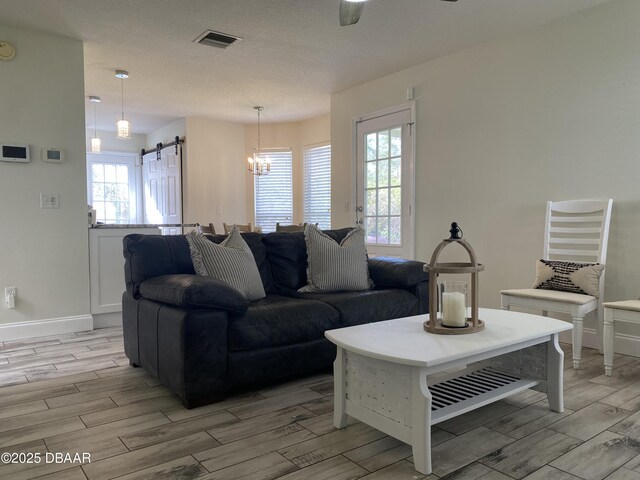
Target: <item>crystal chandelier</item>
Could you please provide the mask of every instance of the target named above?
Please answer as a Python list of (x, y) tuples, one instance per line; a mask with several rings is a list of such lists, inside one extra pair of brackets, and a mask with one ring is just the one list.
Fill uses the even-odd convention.
[(258, 124), (258, 128), (257, 149), (252, 156), (248, 158), (249, 170), (253, 175), (258, 176), (269, 174), (271, 167), (271, 160), (268, 156), (265, 160), (261, 155), (260, 140), (261, 140), (260, 119), (260, 112), (265, 108), (260, 106), (256, 106), (252, 107), (257, 111)]
[(100, 97), (96, 96), (89, 96), (89, 103), (93, 103), (94, 115), (94, 136), (90, 139), (91, 145), (91, 152), (101, 152), (101, 139), (97, 135), (97, 122), (96, 107), (96, 103), (100, 103), (101, 101)]
[(125, 119), (124, 114), (124, 79), (128, 78), (129, 76), (128, 72), (123, 70), (116, 70), (115, 77), (121, 79), (121, 94), (122, 92), (121, 100), (121, 119), (117, 121), (116, 126), (116, 134), (117, 138), (122, 139), (131, 139), (131, 123)]

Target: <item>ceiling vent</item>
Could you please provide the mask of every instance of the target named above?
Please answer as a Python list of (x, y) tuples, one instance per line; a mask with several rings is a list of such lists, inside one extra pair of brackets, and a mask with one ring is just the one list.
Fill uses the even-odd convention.
[(194, 41), (198, 43), (214, 47), (225, 49), (242, 39), (238, 37), (233, 36), (219, 32), (216, 32), (211, 30), (207, 30)]

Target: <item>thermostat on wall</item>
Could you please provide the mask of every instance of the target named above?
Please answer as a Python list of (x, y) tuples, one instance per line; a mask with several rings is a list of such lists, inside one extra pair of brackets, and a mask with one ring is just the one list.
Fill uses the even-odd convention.
[(63, 151), (59, 148), (50, 147), (42, 149), (42, 160), (46, 162), (57, 163), (61, 163), (64, 159)]
[(0, 158), (1, 161), (12, 162), (17, 162), (26, 163), (30, 161), (29, 145), (20, 145), (2, 144), (0, 146), (2, 155)]

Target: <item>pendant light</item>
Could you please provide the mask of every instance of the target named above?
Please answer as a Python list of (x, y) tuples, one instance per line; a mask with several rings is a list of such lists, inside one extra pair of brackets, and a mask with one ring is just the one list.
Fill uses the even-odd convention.
[(117, 138), (122, 139), (131, 139), (131, 123), (125, 119), (124, 114), (124, 79), (128, 78), (129, 76), (128, 72), (123, 70), (115, 70), (115, 77), (121, 79), (121, 100), (121, 119), (117, 121), (116, 126), (116, 134)]
[(249, 170), (254, 176), (268, 175), (271, 168), (271, 159), (269, 158), (263, 159), (261, 155), (260, 140), (261, 140), (260, 119), (260, 114), (265, 108), (261, 106), (253, 106), (257, 113), (258, 123), (258, 129), (257, 148), (253, 155), (248, 158)]
[(89, 103), (93, 103), (94, 115), (94, 136), (90, 139), (91, 145), (91, 152), (101, 152), (101, 139), (97, 135), (97, 121), (96, 108), (96, 104), (101, 102), (100, 97), (96, 96), (89, 96)]

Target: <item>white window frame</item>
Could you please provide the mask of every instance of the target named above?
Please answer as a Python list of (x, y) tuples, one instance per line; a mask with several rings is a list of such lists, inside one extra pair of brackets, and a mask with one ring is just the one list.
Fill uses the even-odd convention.
[[(322, 143), (305, 146), (303, 149), (303, 218), (305, 223), (317, 223), (320, 229), (331, 229), (331, 142), (322, 142)], [(309, 162), (326, 160), (326, 152), (321, 154), (323, 157), (310, 156), (312, 152), (328, 148), (328, 178), (323, 178), (319, 179), (310, 168)], [(309, 188), (311, 183), (319, 180), (328, 186), (328, 198), (317, 198), (327, 196), (325, 194), (314, 196), (313, 190)], [(314, 208), (314, 204), (318, 201), (323, 201), (327, 203), (326, 211), (324, 212), (319, 208)]]
[(139, 155), (131, 152), (124, 152), (108, 151), (106, 152), (87, 152), (87, 159), (86, 163), (87, 173), (87, 201), (88, 205), (93, 205), (92, 165), (95, 163), (109, 163), (127, 165), (129, 174), (129, 197), (130, 201), (129, 210), (129, 224), (139, 224), (143, 222), (141, 217), (142, 215), (141, 177)]
[[(293, 156), (291, 148), (272, 148), (261, 150), (261, 156), (264, 158), (272, 156), (271, 170), (269, 174), (254, 177), (254, 219), (256, 227), (261, 227), (264, 233), (272, 232), (276, 230), (276, 223), (292, 224), (293, 220)], [(260, 189), (261, 182), (266, 188), (277, 179), (282, 181), (280, 187), (286, 189), (277, 193), (266, 192), (261, 194)], [(258, 203), (262, 201), (268, 202), (264, 211), (269, 213), (261, 213), (261, 209)], [(288, 154), (288, 167), (278, 156)], [(280, 178), (288, 171), (289, 175), (288, 180)]]

